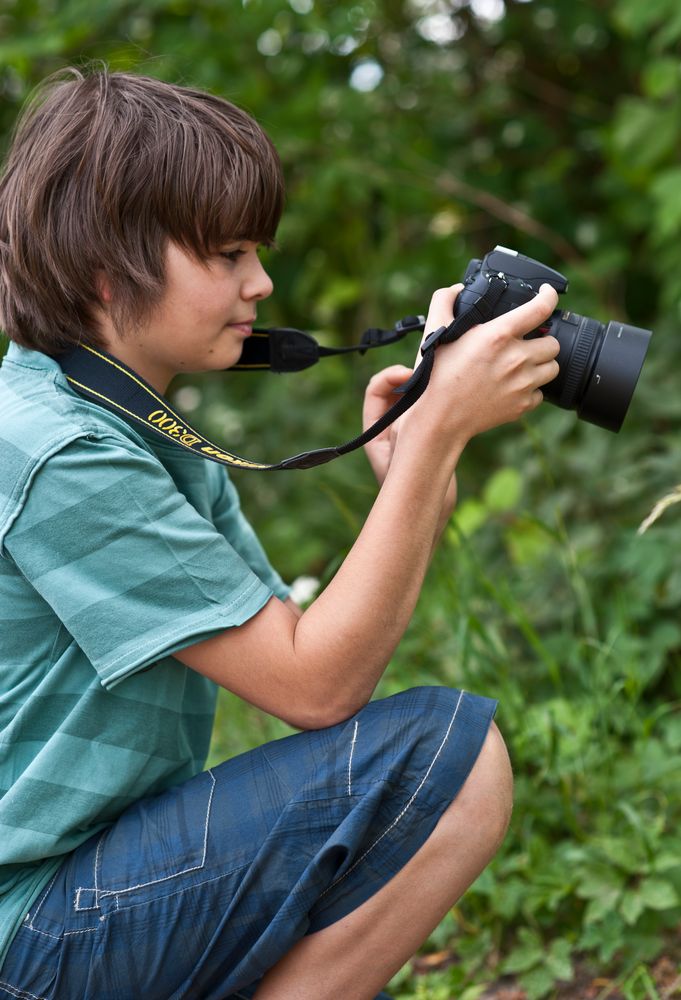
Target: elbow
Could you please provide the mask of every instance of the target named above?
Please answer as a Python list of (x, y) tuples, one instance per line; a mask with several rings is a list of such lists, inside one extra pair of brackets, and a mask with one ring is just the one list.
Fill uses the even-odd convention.
[(370, 695), (366, 697), (344, 698), (335, 697), (316, 700), (305, 705), (304, 710), (295, 711), (296, 718), (287, 720), (292, 725), (301, 730), (313, 730), (330, 728), (346, 721), (353, 716), (365, 706), (370, 699)]

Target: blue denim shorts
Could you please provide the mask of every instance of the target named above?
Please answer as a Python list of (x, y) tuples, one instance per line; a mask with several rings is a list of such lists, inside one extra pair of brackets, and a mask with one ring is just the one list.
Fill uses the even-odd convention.
[(138, 801), (112, 825), (70, 854), (22, 923), (0, 972), (0, 999), (5, 1000), (221, 1000), (252, 997), (262, 976), (305, 935), (331, 925), (370, 898), (415, 854), (464, 783), (480, 751), (496, 708), (495, 701), (446, 688), (422, 687), (372, 702), (349, 720), (327, 729), (297, 733), (229, 760), (160, 795)]

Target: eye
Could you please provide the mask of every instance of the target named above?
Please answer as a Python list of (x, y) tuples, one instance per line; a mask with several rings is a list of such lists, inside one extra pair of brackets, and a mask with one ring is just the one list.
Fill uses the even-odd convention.
[(234, 250), (224, 251), (220, 252), (220, 256), (225, 259), (231, 263), (236, 263), (240, 257), (245, 255), (246, 251), (239, 249), (232, 249)]

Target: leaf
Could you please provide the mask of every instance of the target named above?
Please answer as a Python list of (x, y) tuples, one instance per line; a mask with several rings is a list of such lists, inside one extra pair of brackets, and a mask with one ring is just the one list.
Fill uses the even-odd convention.
[(627, 31), (636, 36), (648, 34), (659, 22), (663, 23), (677, 11), (677, 0), (650, 0), (644, 3), (639, 0), (619, 0), (615, 8), (615, 15), (620, 25)]
[[(681, 228), (681, 193), (678, 186), (681, 175), (681, 168), (673, 168), (658, 175), (651, 186), (651, 193), (656, 203), (655, 226), (656, 232), (663, 237), (673, 235)], [(669, 496), (664, 498), (660, 503), (669, 500)], [(677, 502), (673, 498), (670, 502)]]
[(520, 978), (520, 982), (527, 993), (527, 1000), (540, 1000), (550, 992), (554, 984), (555, 978), (548, 966), (543, 966), (532, 970), (524, 974)]
[(625, 159), (628, 167), (636, 169), (657, 167), (672, 154), (677, 144), (679, 131), (676, 108), (661, 108), (652, 101), (636, 97), (625, 97), (620, 103), (614, 119), (613, 136), (616, 146)]
[(652, 877), (642, 881), (640, 887), (641, 898), (647, 907), (656, 910), (662, 910), (672, 908), (679, 905), (680, 902), (678, 893), (674, 887), (670, 882), (658, 878)]
[(502, 972), (507, 973), (516, 973), (525, 972), (543, 962), (545, 955), (544, 945), (539, 936), (533, 931), (527, 928), (521, 928), (518, 935), (519, 941), (502, 963)]
[(513, 564), (521, 566), (527, 564), (531, 565), (539, 562), (549, 554), (556, 544), (552, 532), (534, 519), (519, 516), (506, 529), (504, 536)]
[(610, 898), (620, 892), (624, 884), (624, 876), (616, 868), (605, 865), (591, 864), (585, 868), (584, 872), (580, 877), (576, 890), (576, 895), (581, 898), (588, 899), (600, 899), (606, 897)]
[(454, 514), (453, 523), (448, 530), (453, 541), (458, 541), (458, 532), (467, 537), (471, 535), (488, 520), (488, 511), (484, 504), (476, 499), (469, 499), (462, 502)]
[(596, 923), (591, 923), (585, 926), (582, 934), (577, 943), (580, 950), (588, 950), (598, 955), (601, 960), (609, 962), (617, 950), (621, 948), (625, 935), (626, 928), (620, 913), (612, 911), (605, 916), (603, 920)]
[(556, 979), (563, 980), (570, 980), (573, 975), (573, 967), (571, 959), (572, 947), (571, 942), (565, 939), (557, 939), (552, 942), (546, 960), (548, 969)]
[(459, 995), (459, 1000), (478, 1000), (485, 993), (487, 988), (485, 984), (476, 984), (467, 986)]
[(681, 857), (681, 847), (676, 851), (664, 851), (656, 856), (651, 867), (655, 872), (678, 871)]
[(671, 57), (664, 57), (651, 60), (645, 68), (643, 74), (643, 87), (646, 94), (653, 98), (664, 98), (677, 92), (681, 81), (681, 64), (677, 58)]
[(487, 482), (483, 491), (483, 502), (490, 511), (501, 512), (510, 510), (517, 506), (522, 492), (522, 477), (517, 469), (510, 467), (506, 467), (497, 471)]
[(585, 910), (584, 917), (584, 924), (586, 925), (600, 922), (614, 910), (620, 895), (618, 891), (613, 891), (596, 899), (591, 899)]
[(636, 923), (640, 915), (645, 910), (645, 903), (639, 890), (629, 890), (623, 894), (618, 909), (626, 923), (631, 926)]

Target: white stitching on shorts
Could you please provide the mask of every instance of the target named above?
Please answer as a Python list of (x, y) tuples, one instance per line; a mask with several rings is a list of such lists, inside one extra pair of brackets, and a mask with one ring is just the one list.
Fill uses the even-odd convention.
[[(98, 891), (96, 888), (93, 890), (88, 890), (81, 887), (76, 890), (74, 905), (75, 903), (75, 909), (79, 912), (83, 912), (89, 910), (95, 910), (99, 909), (98, 895)], [(91, 906), (81, 906), (80, 903), (81, 891), (94, 891), (95, 895), (95, 903)]]
[[(185, 874), (204, 868), (207, 852), (208, 829), (216, 782), (215, 776), (210, 768), (207, 772), (212, 782), (206, 813), (204, 829), (203, 856), (199, 864), (164, 877), (152, 880), (122, 889), (112, 890), (105, 890), (96, 888), (92, 889), (97, 895), (97, 899), (106, 896), (115, 896), (152, 885), (168, 881)], [(79, 887), (78, 894), (82, 889), (86, 889), (89, 887)]]
[(9, 992), (12, 996), (25, 1000), (25, 998), (30, 998), (30, 1000), (47, 1000), (47, 998), (39, 997), (34, 994), (25, 991), (11, 985), (3, 981), (0, 981), (0, 987)]
[(32, 930), (34, 930), (33, 921), (38, 914), (49, 892), (57, 877), (58, 872), (57, 870), (44, 891), (42, 898), (32, 917), (28, 914), (28, 927)]
[(95, 857), (94, 872), (94, 884), (95, 898), (97, 899), (99, 884), (99, 875), (101, 863), (101, 853), (105, 832), (100, 837), (97, 844), (97, 848)]
[(460, 706), (465, 691), (461, 690), (452, 716), (444, 736), (433, 759), (416, 789), (404, 807), (392, 822), (343, 875), (337, 879), (320, 894), (321, 898), (348, 876), (368, 855), (378, 844), (400, 821), (412, 805), (420, 791), (423, 787), (449, 736)]
[[(152, 902), (156, 902), (160, 899), (167, 899), (175, 895), (180, 895), (185, 892), (191, 891), (198, 888), (226, 877), (250, 866), (251, 861), (221, 874), (172, 891), (162, 896), (156, 897)], [(149, 905), (149, 901), (145, 900), (131, 904), (124, 909), (129, 910), (139, 907)], [(100, 916), (100, 921), (105, 920), (105, 916)], [(82, 933), (80, 932), (65, 932), (68, 933)], [(117, 901), (117, 909), (121, 909), (118, 906), (118, 898)], [(106, 915), (110, 918), (111, 914)]]
[[(101, 853), (104, 839), (107, 831), (105, 830), (100, 836), (98, 840), (93, 869), (94, 877), (94, 889), (82, 887), (77, 888), (74, 898), (74, 907), (77, 912), (83, 912), (89, 910), (99, 910), (99, 873), (101, 862)], [(94, 892), (94, 903), (90, 906), (81, 906), (80, 901), (82, 891)]]
[(48, 937), (54, 940), (61, 941), (66, 936), (70, 936), (93, 932), (99, 928), (95, 927), (72, 931), (65, 931), (60, 935), (55, 935), (44, 931), (34, 927), (27, 928), (33, 933)]
[(354, 724), (354, 728), (348, 763), (348, 771), (347, 792), (348, 796), (352, 796), (352, 764), (358, 730), (359, 722), (357, 719)]

